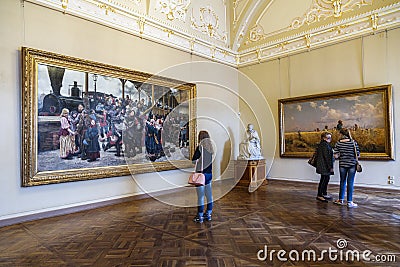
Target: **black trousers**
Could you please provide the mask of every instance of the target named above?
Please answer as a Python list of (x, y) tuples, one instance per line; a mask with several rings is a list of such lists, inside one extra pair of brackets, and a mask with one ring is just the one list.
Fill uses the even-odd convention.
[(318, 188), (318, 196), (322, 196), (327, 195), (327, 187), (330, 179), (330, 175), (321, 175), (321, 176)]

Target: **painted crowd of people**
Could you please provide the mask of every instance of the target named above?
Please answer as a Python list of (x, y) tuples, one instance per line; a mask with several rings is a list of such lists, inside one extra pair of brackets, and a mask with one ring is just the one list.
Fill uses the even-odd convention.
[(132, 101), (128, 96), (122, 100), (111, 96), (98, 97), (94, 103), (93, 99), (88, 105), (92, 109), (85, 109), (84, 104), (79, 104), (76, 110), (70, 111), (65, 107), (60, 114), (60, 157), (63, 159), (71, 159), (75, 157), (81, 158), (82, 160), (95, 161), (100, 158), (100, 149), (107, 151), (115, 147), (115, 156), (120, 157), (123, 155), (127, 157), (133, 157), (144, 152), (142, 148), (145, 148), (146, 157), (152, 161), (169, 154), (171, 151), (165, 151), (165, 134), (171, 137), (168, 141), (172, 142), (181, 147), (186, 146), (188, 142), (187, 119), (184, 115), (167, 116), (167, 114), (159, 115), (147, 110), (148, 106), (145, 104), (144, 99)]

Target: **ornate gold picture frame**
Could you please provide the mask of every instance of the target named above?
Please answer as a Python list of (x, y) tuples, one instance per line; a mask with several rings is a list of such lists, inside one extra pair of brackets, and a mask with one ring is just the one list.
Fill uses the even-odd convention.
[(332, 141), (331, 145), (334, 146), (339, 137), (339, 129), (343, 127), (350, 130), (353, 138), (358, 142), (361, 154), (360, 159), (387, 160), (394, 160), (393, 143), (392, 106), (392, 98), (391, 85), (382, 85), (373, 87), (298, 97), (282, 99), (278, 100), (279, 104), (280, 132), (280, 157), (295, 157), (310, 158), (320, 140), (321, 131), (328, 131), (332, 133)]
[(21, 165), (22, 187), (120, 176), (132, 174), (192, 167), (190, 159), (195, 147), (196, 131), (196, 108), (195, 104), (196, 90), (195, 84), (91, 61), (29, 48), (22, 47), (22, 158)]

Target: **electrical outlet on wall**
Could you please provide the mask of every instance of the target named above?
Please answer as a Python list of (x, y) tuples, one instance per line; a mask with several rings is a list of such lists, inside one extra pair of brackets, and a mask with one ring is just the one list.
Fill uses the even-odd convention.
[(395, 184), (394, 176), (388, 176), (388, 184), (392, 184), (391, 185)]

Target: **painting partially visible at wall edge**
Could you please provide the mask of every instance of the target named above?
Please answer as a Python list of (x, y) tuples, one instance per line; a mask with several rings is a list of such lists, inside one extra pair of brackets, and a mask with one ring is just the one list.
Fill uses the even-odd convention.
[(22, 47), (21, 129), (21, 169), (22, 187), (123, 176), (138, 173), (154, 172), (192, 167), (190, 159), (196, 144), (196, 84), (110, 65), (26, 47)]
[(332, 147), (340, 137), (339, 132), (340, 128), (346, 128), (350, 130), (353, 138), (358, 142), (361, 151), (360, 160), (394, 160), (393, 127), (392, 86), (389, 84), (364, 88), (346, 90), (320, 94), (288, 98), (278, 100), (279, 114), (279, 135), (280, 157), (305, 158), (310, 158), (320, 140), (320, 136), (323, 131), (328, 131), (332, 133)]

